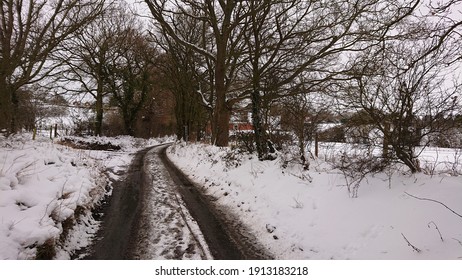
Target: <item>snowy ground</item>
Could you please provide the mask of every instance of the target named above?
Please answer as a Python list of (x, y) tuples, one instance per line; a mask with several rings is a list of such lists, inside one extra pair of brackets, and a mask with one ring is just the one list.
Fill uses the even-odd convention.
[(164, 167), (158, 154), (159, 147), (151, 150), (146, 154), (145, 161), (145, 179), (152, 187), (146, 190), (142, 198), (142, 208), (139, 227), (136, 238), (137, 242), (134, 246), (133, 259), (170, 260), (190, 260), (213, 259), (197, 223), (191, 216), (180, 196), (173, 180), (170, 176), (168, 170)]
[(53, 142), (45, 137), (32, 141), (32, 134), (22, 134), (7, 138), (0, 136), (0, 259), (24, 259), (49, 258), (68, 259), (75, 250), (88, 245), (91, 238), (100, 225), (91, 217), (91, 211), (108, 191), (109, 177), (118, 180), (131, 161), (134, 152), (141, 148), (161, 143), (168, 139), (143, 140), (126, 137), (103, 139), (81, 138), (82, 141), (95, 142), (109, 141), (122, 148), (118, 151), (110, 151), (77, 150)]
[(231, 209), (253, 232), (278, 259), (398, 259), (462, 259), (462, 218), (439, 203), (415, 198), (433, 199), (442, 203), (458, 214), (462, 214), (462, 176), (455, 176), (461, 174), (462, 167), (456, 150), (444, 149), (427, 149), (421, 156), (421, 162), (426, 174), (409, 174), (404, 167), (397, 166), (382, 173), (366, 176), (359, 185), (358, 198), (352, 198), (347, 189), (346, 178), (340, 170), (333, 168), (331, 162), (336, 160), (341, 149), (351, 152), (353, 148), (340, 145), (327, 145), (322, 148), (319, 159), (311, 162), (310, 171), (304, 171), (297, 165), (289, 165), (284, 168), (281, 160), (260, 162), (255, 156), (234, 153), (227, 149), (199, 144), (178, 144), (169, 148), (169, 157), (196, 182), (204, 193), (213, 197), (219, 205)]
[[(422, 153), (421, 160), (425, 173), (411, 175), (402, 167), (393, 168), (383, 173), (367, 176), (360, 184), (357, 198), (350, 198), (345, 176), (331, 165), (343, 147), (338, 145), (324, 145), (319, 159), (311, 162), (310, 171), (302, 171), (299, 165), (289, 165), (283, 169), (281, 160), (260, 162), (254, 156), (233, 153), (226, 149), (202, 145), (189, 145), (177, 144), (170, 149), (170, 158), (193, 178), (205, 193), (214, 197), (219, 204), (232, 210), (278, 259), (462, 259), (462, 218), (456, 215), (462, 213), (462, 171), (460, 151), (445, 149), (429, 149)], [(57, 248), (55, 259), (68, 259), (72, 251), (87, 245), (99, 225), (93, 220), (90, 211), (107, 192), (108, 177), (120, 181), (136, 150), (172, 139), (139, 140), (127, 137), (84, 139), (77, 140), (103, 143), (108, 142), (121, 147), (116, 151), (77, 150), (52, 142), (45, 137), (31, 142), (32, 135), (24, 134), (8, 139), (0, 138), (0, 259), (33, 259), (51, 254), (49, 247)], [(195, 236), (181, 236), (186, 241), (180, 251), (187, 259), (210, 258), (206, 251), (187, 255), (188, 240), (201, 237), (198, 232)], [(168, 245), (168, 238), (161, 240), (145, 253), (156, 258), (170, 258), (160, 249)], [(186, 210), (180, 202), (158, 215), (163, 215), (175, 208), (179, 212)], [(148, 164), (155, 182), (157, 173), (154, 160)], [(165, 228), (176, 225), (183, 228), (175, 217)], [(457, 214), (437, 202), (418, 199), (414, 197), (431, 199), (443, 203)], [(167, 200), (172, 201), (172, 193), (164, 189)], [(194, 223), (186, 213), (188, 226), (194, 227)], [(159, 211), (154, 204), (151, 209)]]
[[(53, 143), (49, 140), (43, 139), (31, 141), (31, 135), (24, 134), (7, 139), (0, 139), (0, 259), (22, 259), (47, 258), (55, 244), (60, 248), (70, 248), (80, 242), (84, 246), (88, 239), (84, 236), (76, 237), (67, 236), (76, 244), (71, 244), (60, 239), (63, 233), (69, 230), (69, 223), (73, 224), (78, 214), (89, 232), (96, 230), (96, 226), (89, 212), (105, 194), (106, 178), (100, 175), (102, 168), (101, 164), (82, 151), (74, 151), (68, 148)], [(65, 258), (65, 252), (57, 252), (60, 257)]]

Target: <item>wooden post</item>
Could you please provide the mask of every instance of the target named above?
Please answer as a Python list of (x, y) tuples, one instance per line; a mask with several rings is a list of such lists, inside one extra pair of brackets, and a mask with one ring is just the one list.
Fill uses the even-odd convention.
[(318, 134), (319, 133), (315, 132), (315, 156), (317, 159), (319, 152), (319, 143)]
[(50, 139), (53, 140), (53, 136), (52, 138), (53, 134), (53, 126), (50, 126)]
[(385, 121), (384, 124), (384, 128), (383, 147), (382, 156), (384, 159), (388, 159), (389, 155), (389, 141), (388, 137), (390, 132), (390, 123), (387, 121)]
[(58, 125), (56, 124), (55, 123), (54, 132), (54, 138), (57, 138), (58, 134), (57, 127), (58, 129)]
[(36, 138), (37, 129), (35, 126), (33, 129), (33, 139), (31, 140), (35, 140)]

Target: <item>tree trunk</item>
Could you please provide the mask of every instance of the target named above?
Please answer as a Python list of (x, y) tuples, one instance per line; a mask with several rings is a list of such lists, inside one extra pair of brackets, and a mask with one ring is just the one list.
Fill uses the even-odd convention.
[(266, 133), (263, 126), (261, 119), (261, 101), (260, 90), (256, 87), (252, 92), (252, 119), (254, 130), (254, 137), (257, 151), (259, 160), (266, 160), (269, 158), (267, 141), (266, 137)]
[[(215, 126), (213, 131), (211, 131), (215, 133), (215, 145), (221, 147), (227, 147), (229, 140), (229, 122), (231, 113), (225, 101), (225, 96), (217, 96), (217, 101), (215, 106), (214, 115), (214, 124)], [(218, 95), (218, 89), (217, 92)]]
[(124, 126), (125, 134), (130, 136), (134, 136), (133, 122), (128, 118), (124, 117)]
[(95, 111), (96, 111), (95, 130), (95, 135), (98, 136), (102, 136), (103, 113), (103, 96), (102, 92), (98, 91), (96, 97)]
[(318, 132), (315, 132), (315, 157), (318, 158), (319, 154), (319, 137)]
[(0, 130), (6, 130), (7, 132), (11, 129), (10, 128), (12, 116), (12, 112), (11, 93), (7, 86), (7, 84), (3, 78), (0, 78)]
[[(261, 80), (260, 59), (262, 56), (261, 36), (260, 32), (261, 28), (260, 24), (264, 18), (259, 18), (256, 5), (253, 1), (250, 2), (251, 16), (251, 20), (250, 22), (252, 27), (250, 36), (246, 39), (248, 46), (253, 45), (254, 52), (249, 56), (252, 64), (252, 79), (253, 89), (251, 94), (252, 108), (252, 118), (254, 129), (254, 137), (259, 160), (270, 160), (266, 130), (262, 121), (262, 101)], [(249, 49), (252, 49), (250, 46)]]
[(390, 123), (387, 121), (385, 121), (383, 126), (384, 128), (383, 135), (384, 133), (383, 141), (383, 145), (382, 156), (384, 160), (388, 160), (389, 158), (389, 146), (390, 128), (391, 130)]
[(6, 130), (7, 134), (15, 133), (18, 130), (17, 117), (19, 106), (19, 100), (15, 89), (8, 85), (6, 78), (2, 77), (4, 78), (0, 78), (0, 130)]
[(305, 170), (307, 170), (309, 165), (307, 163), (305, 147), (305, 137), (303, 131), (303, 129), (299, 135), (298, 133), (298, 140), (300, 157), (301, 163)]
[(215, 133), (215, 137), (213, 137), (215, 141), (215, 145), (221, 147), (227, 147), (229, 142), (229, 124), (231, 111), (227, 104), (226, 99), (226, 93), (227, 91), (225, 82), (226, 78), (226, 41), (221, 42), (221, 44), (217, 46), (217, 57), (216, 64), (215, 79), (216, 101), (214, 109), (214, 120), (215, 126), (211, 133)]
[(413, 155), (412, 151), (410, 152), (406, 152), (403, 148), (399, 147), (394, 147), (394, 149), (399, 160), (401, 160), (410, 170), (413, 173), (421, 172), (421, 170), (419, 162)]

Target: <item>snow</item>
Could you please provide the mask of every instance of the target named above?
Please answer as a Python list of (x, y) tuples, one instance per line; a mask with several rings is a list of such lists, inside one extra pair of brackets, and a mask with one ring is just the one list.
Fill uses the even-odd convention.
[[(106, 182), (105, 177), (101, 175), (102, 165), (85, 154), (77, 152), (43, 139), (34, 142), (29, 140), (32, 135), (20, 135), (9, 139), (0, 139), (0, 259), (32, 259), (36, 257), (38, 247), (46, 242), (55, 242), (60, 243), (59, 238), (65, 229), (62, 224), (68, 219), (75, 220), (75, 211), (80, 211), (82, 222), (87, 224), (91, 227), (94, 222), (91, 218), (90, 211), (104, 194)], [(73, 245), (61, 243), (57, 247), (70, 247)], [(83, 243), (86, 238), (82, 238)], [(59, 254), (65, 258), (64, 254)]]
[(106, 138), (80, 138), (79, 140), (89, 142), (110, 142), (121, 147), (121, 151), (106, 151), (78, 150), (55, 143), (49, 139), (39, 136), (37, 140), (32, 141), (32, 135), (25, 133), (6, 138), (0, 135), (0, 259), (35, 259), (43, 244), (54, 244), (56, 248), (55, 259), (69, 259), (76, 250), (88, 246), (99, 227), (99, 222), (95, 221), (90, 212), (95, 208), (104, 196), (111, 193), (109, 178), (116, 180), (121, 178), (132, 159), (135, 152), (141, 148), (158, 144), (169, 140), (168, 138), (144, 140), (130, 137)]
[(159, 146), (148, 152), (145, 158), (145, 168), (147, 180), (151, 182), (153, 187), (148, 189), (143, 196), (142, 200), (143, 209), (141, 213), (139, 229), (137, 235), (138, 244), (135, 245), (134, 259), (148, 259), (163, 260), (176, 259), (189, 260), (212, 259), (213, 258), (197, 223), (191, 216), (179, 194), (171, 177), (168, 171), (163, 165), (158, 155)]
[[(424, 172), (411, 175), (403, 166), (395, 165), (384, 172), (366, 176), (360, 183), (357, 198), (350, 198), (345, 177), (340, 170), (334, 168), (333, 163), (341, 152), (354, 153), (358, 146), (339, 144), (321, 144), (319, 158), (310, 162), (310, 170), (306, 171), (296, 164), (283, 162), (289, 156), (281, 153), (277, 160), (260, 162), (256, 156), (210, 145), (178, 143), (169, 148), (169, 157), (195, 181), (199, 189), (224, 209), (231, 211), (276, 258), (285, 260), (298, 259), (380, 259), (434, 259), (453, 260), (462, 259), (462, 219), (443, 205), (458, 213), (462, 214), (462, 181), (461, 150), (428, 148), (421, 153), (421, 162)], [(118, 151), (76, 150), (45, 138), (32, 141), (32, 135), (21, 134), (10, 138), (0, 137), (0, 259), (33, 259), (37, 257), (38, 248), (51, 241), (57, 244), (56, 259), (69, 259), (75, 251), (90, 244), (93, 236), (99, 228), (99, 223), (92, 218), (91, 211), (106, 194), (110, 194), (110, 179), (122, 180), (135, 152), (145, 147), (172, 141), (170, 138), (145, 140), (128, 137), (106, 138), (74, 138), (89, 143), (111, 143), (120, 147)], [(211, 259), (210, 254), (197, 225), (175, 193), (167, 188), (173, 184), (165, 175), (154, 155), (149, 155), (146, 167), (153, 181), (159, 187), (150, 195), (163, 194), (167, 199), (163, 208), (153, 199), (146, 202), (151, 211), (161, 217), (171, 216), (170, 222), (147, 221), (147, 227), (152, 232), (158, 232), (160, 239), (149, 239), (141, 258), (168, 259), (172, 257), (160, 249), (174, 246), (187, 259)], [(173, 242), (163, 231), (177, 231), (183, 243)], [(187, 252), (190, 242), (198, 246), (196, 250)], [(66, 224), (74, 220), (74, 225), (70, 230)], [(67, 238), (59, 238), (69, 230)]]
[(183, 144), (170, 147), (168, 155), (174, 163), (184, 170), (206, 195), (211, 196), (219, 206), (230, 211), (239, 218), (277, 259), (314, 259), (318, 260), (337, 259), (407, 260), (438, 259), (447, 260), (462, 259), (462, 219), (438, 203), (426, 200), (420, 200), (410, 196), (435, 200), (443, 203), (457, 213), (462, 214), (462, 177), (453, 175), (461, 174), (462, 169), (461, 162), (454, 161), (457, 157), (457, 150), (428, 149), (422, 152), (421, 161), (423, 166), (433, 166), (433, 172), (409, 174), (404, 167), (397, 165), (384, 172), (366, 176), (359, 185), (358, 198), (352, 198), (347, 189), (345, 177), (340, 171), (334, 168), (331, 162), (343, 150), (351, 152), (355, 147), (342, 145), (325, 145), (321, 149), (319, 158), (311, 161), (310, 171), (305, 171), (297, 164), (290, 164), (285, 168), (280, 160), (259, 162), (256, 156), (238, 153), (229, 149), (200, 144)]

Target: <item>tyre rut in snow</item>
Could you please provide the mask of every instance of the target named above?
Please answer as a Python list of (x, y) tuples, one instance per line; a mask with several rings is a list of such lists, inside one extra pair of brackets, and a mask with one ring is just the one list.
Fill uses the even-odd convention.
[(183, 173), (174, 166), (168, 159), (166, 155), (166, 146), (162, 147), (157, 146), (145, 149), (137, 153), (132, 161), (125, 178), (113, 182), (113, 194), (108, 200), (103, 213), (103, 219), (101, 228), (86, 259), (207, 259), (212, 257), (216, 259), (268, 259), (272, 258), (246, 229), (227, 211), (209, 203)]
[(162, 147), (156, 147), (147, 152), (143, 162), (143, 185), (139, 202), (140, 205), (136, 220), (133, 226), (133, 233), (127, 256), (130, 259), (172, 259), (179, 260), (212, 259), (208, 247), (202, 236), (199, 227), (189, 213), (186, 206), (179, 196), (175, 183), (159, 157), (159, 151)]
[(160, 156), (162, 160), (179, 188), (179, 190), (191, 214), (198, 223), (210, 249), (215, 259), (274, 259), (255, 238), (250, 234), (249, 230), (242, 225), (237, 218), (232, 215), (225, 209), (223, 209), (211, 203), (199, 192), (197, 188), (168, 158), (166, 154), (167, 147), (162, 149)]
[(131, 163), (126, 176), (122, 181), (112, 181), (113, 191), (107, 202), (107, 206), (103, 211), (103, 217), (102, 226), (92, 247), (89, 254), (85, 259), (95, 259), (108, 260), (127, 259), (126, 255), (133, 235), (132, 227), (139, 211), (139, 199), (144, 176), (142, 171), (144, 156), (150, 148), (147, 148), (136, 153), (134, 158)]

